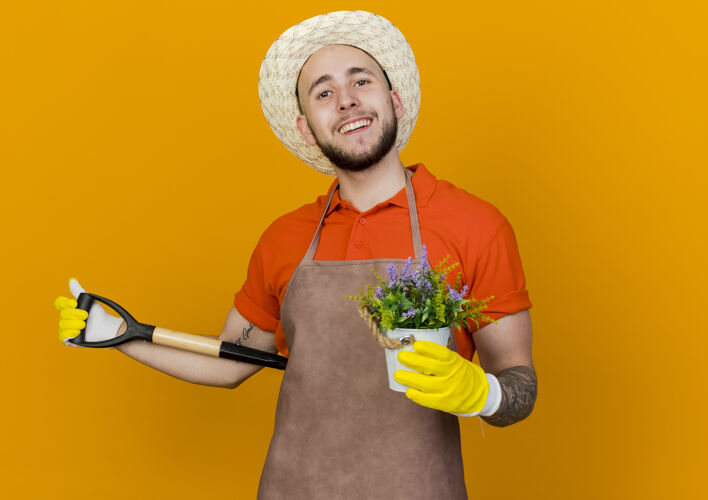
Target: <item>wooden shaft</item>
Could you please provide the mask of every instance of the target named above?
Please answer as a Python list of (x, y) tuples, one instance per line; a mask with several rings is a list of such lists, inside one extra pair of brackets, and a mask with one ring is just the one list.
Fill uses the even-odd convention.
[(173, 331), (159, 327), (155, 327), (152, 337), (152, 343), (173, 347), (192, 352), (204, 354), (218, 358), (222, 341), (213, 338), (197, 335)]

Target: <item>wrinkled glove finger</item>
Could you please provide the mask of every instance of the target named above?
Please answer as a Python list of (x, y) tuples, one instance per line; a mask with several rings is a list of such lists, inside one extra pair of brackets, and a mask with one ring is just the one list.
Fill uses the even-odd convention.
[(446, 406), (443, 401), (443, 397), (437, 394), (426, 393), (410, 387), (405, 394), (410, 400), (422, 406), (443, 411), (447, 411)]
[(56, 299), (54, 303), (55, 307), (59, 310), (68, 309), (75, 309), (77, 306), (77, 300), (62, 296), (61, 296)]
[(60, 311), (60, 320), (86, 320), (88, 317), (88, 312), (83, 310), (77, 309), (64, 309)]
[(414, 350), (418, 353), (441, 362), (446, 363), (451, 361), (456, 353), (446, 347), (434, 342), (420, 340), (413, 343), (412, 346)]
[(86, 326), (86, 322), (81, 320), (75, 319), (69, 320), (59, 320), (59, 327), (60, 331), (69, 330), (83, 330)]
[(437, 377), (409, 371), (405, 370), (398, 370), (394, 372), (394, 379), (399, 383), (415, 389), (422, 392), (439, 392), (442, 390), (441, 385), (445, 384), (445, 379)]
[(400, 363), (407, 367), (422, 373), (439, 375), (445, 372), (446, 365), (437, 360), (415, 352), (405, 351), (400, 351), (397, 358)]

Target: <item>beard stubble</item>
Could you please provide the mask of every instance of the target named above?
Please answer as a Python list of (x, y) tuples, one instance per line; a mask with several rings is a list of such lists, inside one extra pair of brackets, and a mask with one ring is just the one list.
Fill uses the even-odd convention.
[(344, 170), (352, 172), (357, 172), (365, 170), (377, 163), (385, 156), (386, 156), (394, 145), (397, 137), (397, 121), (395, 117), (395, 110), (391, 101), (391, 119), (387, 121), (382, 121), (382, 132), (379, 139), (370, 150), (358, 154), (350, 153), (331, 143), (325, 143), (320, 141), (316, 134), (313, 133), (316, 142), (325, 157), (331, 161), (334, 165)]

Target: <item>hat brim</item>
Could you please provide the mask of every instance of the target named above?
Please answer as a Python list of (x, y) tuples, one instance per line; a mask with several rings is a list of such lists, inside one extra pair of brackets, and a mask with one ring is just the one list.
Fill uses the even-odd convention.
[(402, 33), (391, 23), (382, 17), (365, 11), (338, 11), (310, 18), (288, 29), (272, 44), (261, 65), (259, 77), (259, 95), (262, 108), (268, 122), (278, 139), (298, 158), (315, 169), (330, 176), (336, 175), (332, 164), (316, 145), (309, 145), (304, 141), (296, 127), (296, 119), (301, 114), (295, 92), (300, 69), (311, 55), (322, 47), (338, 44), (349, 45), (362, 49), (375, 59), (386, 72), (393, 88), (399, 95), (404, 107), (404, 114), (398, 123), (396, 145), (399, 152), (407, 144), (416, 121), (420, 103), (420, 91), (419, 76), (413, 52)]

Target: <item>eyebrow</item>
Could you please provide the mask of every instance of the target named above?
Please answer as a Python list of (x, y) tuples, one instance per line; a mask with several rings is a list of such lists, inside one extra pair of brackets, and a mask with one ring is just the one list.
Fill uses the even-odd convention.
[[(351, 67), (346, 71), (346, 76), (351, 76), (358, 73), (365, 73), (370, 75), (375, 76), (371, 71), (365, 68), (361, 67)], [(332, 75), (326, 74), (321, 76), (314, 82), (312, 84), (307, 94), (310, 95), (314, 88), (323, 83), (332, 79)]]

